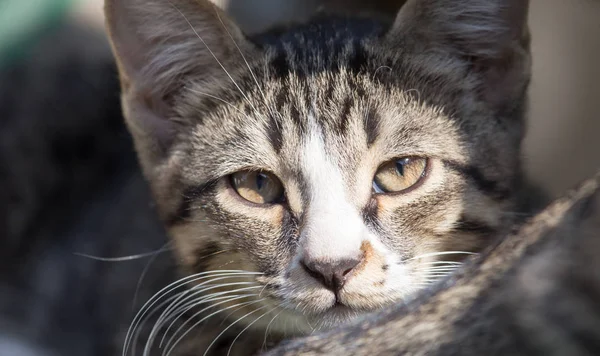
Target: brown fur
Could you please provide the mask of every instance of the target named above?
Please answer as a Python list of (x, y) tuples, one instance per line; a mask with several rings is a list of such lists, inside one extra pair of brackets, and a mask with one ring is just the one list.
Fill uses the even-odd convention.
[(372, 316), (355, 325), (328, 333), (297, 340), (272, 351), (269, 355), (405, 355), (596, 355), (600, 350), (600, 315), (598, 311), (600, 291), (600, 271), (597, 254), (600, 250), (600, 173), (562, 199), (555, 202), (487, 254), (444, 282), (437, 290), (406, 305), (400, 305)]

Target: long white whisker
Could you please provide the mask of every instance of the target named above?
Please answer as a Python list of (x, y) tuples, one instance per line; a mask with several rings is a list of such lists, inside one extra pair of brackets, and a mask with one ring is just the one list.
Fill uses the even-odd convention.
[(266, 349), (266, 347), (268, 335), (269, 330), (271, 325), (274, 321), (281, 313), (285, 311), (282, 306), (277, 306), (280, 308), (282, 308), (282, 310), (277, 313), (270, 321), (267, 325), (266, 329), (265, 330), (265, 334), (262, 347), (262, 350)]
[[(203, 312), (211, 308), (213, 308), (221, 304), (227, 303), (227, 302), (252, 296), (252, 294), (247, 295), (236, 295), (228, 296), (229, 299), (225, 300), (221, 302), (210, 305), (201, 310), (200, 312)], [(161, 327), (154, 327), (151, 334), (145, 346), (144, 355), (148, 352), (154, 343), (154, 341), (160, 328)], [(167, 342), (167, 347), (171, 343), (177, 332), (171, 336)], [(163, 336), (160, 341), (159, 348), (161, 348), (164, 341), (165, 336)], [(163, 350), (162, 354), (164, 355), (168, 347)], [(184, 323), (184, 325), (192, 319), (191, 318)], [(180, 329), (178, 327), (178, 332)]]
[(180, 14), (187, 23), (191, 29), (198, 38), (204, 45), (211, 55), (219, 65), (229, 78), (236, 87), (240, 93), (253, 108), (256, 112), (256, 110), (252, 104), (249, 99), (244, 93), (241, 88), (236, 82), (224, 66), (218, 59), (214, 53), (207, 44), (202, 37), (198, 33), (193, 25), (181, 10), (174, 4), (169, 0), (167, 0), (172, 7)]
[(157, 302), (172, 291), (188, 283), (194, 282), (206, 278), (212, 278), (229, 274), (234, 275), (260, 275), (263, 273), (255, 272), (249, 272), (241, 270), (217, 270), (211, 271), (203, 272), (182, 278), (166, 286), (158, 292), (145, 303), (135, 316), (127, 332), (124, 343), (125, 345), (123, 352), (123, 356), (128, 355), (129, 344), (132, 340), (133, 334), (135, 330), (148, 312)]
[(209, 290), (217, 289), (219, 288), (237, 285), (251, 285), (256, 283), (254, 282), (238, 282), (215, 284), (211, 284), (216, 281), (225, 279), (238, 278), (240, 277), (236, 275), (230, 276), (224, 276), (206, 281), (197, 285), (183, 293), (173, 304), (165, 310), (161, 316), (168, 315), (176, 307), (184, 303)]
[(249, 64), (245, 56), (241, 50), (225, 24), (224, 25), (223, 21), (217, 11), (217, 16), (223, 27), (234, 44), (245, 63), (257, 87), (263, 98), (264, 103), (266, 108), (271, 112), (271, 116), (273, 114), (271, 109), (268, 105), (267, 100), (265, 94)]
[(413, 271), (419, 272), (423, 272), (423, 271), (427, 272), (432, 271), (430, 272), (437, 271), (453, 271), (458, 269), (461, 268), (457, 266), (455, 267), (442, 267), (426, 268), (422, 268), (416, 269)]
[(424, 262), (419, 262), (419, 265), (431, 265), (429, 264), (436, 265), (461, 265), (465, 264), (463, 262), (447, 261), (422, 261)]
[(234, 345), (238, 338), (248, 329), (254, 324), (265, 316), (277, 309), (279, 307), (274, 307), (257, 318), (252, 322), (250, 323), (243, 329), (238, 334), (233, 340), (228, 350), (227, 355), (228, 356), (229, 356)]
[[(135, 306), (137, 301), (138, 296), (143, 280), (148, 272), (151, 265), (156, 259), (159, 254), (158, 253), (153, 256), (150, 259), (143, 269), (139, 279), (138, 280), (132, 301), (132, 311), (135, 310)], [(173, 248), (169, 245), (172, 243), (168, 242), (164, 245), (163, 245), (159, 251), (166, 248), (168, 245), (170, 247), (166, 250)]]
[[(254, 310), (237, 319), (237, 320), (232, 323), (220, 333), (215, 338), (209, 345), (205, 351), (203, 355), (203, 356), (207, 355), (210, 349), (219, 338), (228, 330), (240, 321), (247, 317), (248, 316), (253, 314), (267, 307), (268, 306), (264, 306), (262, 307)], [(261, 301), (265, 299), (263, 299), (258, 300)]]
[[(149, 340), (153, 340), (156, 334), (165, 322), (173, 318), (175, 318), (172, 324), (175, 322), (178, 317), (181, 308), (177, 309), (174, 314), (170, 312), (174, 305), (176, 306), (181, 303), (180, 299), (190, 291), (186, 290), (179, 293), (169, 298), (164, 302), (160, 304), (157, 308), (149, 314), (148, 318), (165, 305), (171, 302), (171, 307), (166, 308), (169, 310), (163, 311), (156, 321), (151, 331)], [(244, 290), (260, 288), (256, 285), (255, 287), (241, 288), (218, 293), (214, 293), (204, 297), (196, 299), (189, 304), (190, 306), (188, 310), (197, 305), (202, 303), (204, 299), (208, 299), (214, 297), (225, 294), (236, 293)], [(135, 348), (137, 344), (137, 339), (140, 333), (135, 333), (133, 341), (134, 343), (133, 353), (135, 356)], [(204, 290), (213, 289), (219, 285), (215, 286), (211, 285)], [(214, 281), (214, 279), (207, 281), (209, 282)], [(250, 284), (253, 282), (245, 282)]]
[(230, 107), (247, 118), (250, 119), (250, 117), (245, 113), (237, 107), (231, 103), (216, 96), (203, 92), (199, 91), (195, 89), (187, 88), (185, 89), (193, 93), (206, 96), (222, 102)]
[[(142, 330), (142, 327), (145, 321), (135, 328), (134, 329), (131, 336), (129, 340), (125, 342), (125, 348), (124, 346), (125, 353), (128, 349), (129, 345), (132, 345), (131, 350), (133, 355), (136, 355), (137, 346), (137, 342), (139, 338), (140, 334)], [(154, 315), (160, 311), (164, 306), (170, 303), (180, 295), (178, 294), (170, 297), (161, 303), (155, 308), (150, 311), (147, 315), (147, 319), (150, 319)]]
[[(162, 320), (159, 322), (164, 323), (171, 319), (172, 320), (169, 326), (165, 332), (165, 336), (166, 335), (179, 317), (195, 307), (201, 304), (213, 301), (218, 297), (223, 295), (227, 296), (229, 294), (233, 293), (237, 293), (259, 288), (256, 286), (251, 287), (240, 288), (233, 290), (210, 294), (209, 296), (204, 296), (188, 302), (184, 306), (180, 307), (169, 315), (164, 318), (164, 322)], [(199, 312), (195, 314), (189, 319), (192, 319), (201, 313)], [(162, 340), (161, 343), (162, 346)]]
[(123, 262), (140, 259), (150, 257), (154, 257), (159, 254), (170, 250), (172, 247), (166, 248), (163, 244), (163, 247), (155, 251), (133, 255), (117, 257), (103, 257), (82, 253), (77, 252), (73, 252), (74, 255), (91, 259), (104, 262)]
[(443, 255), (459, 254), (472, 255), (478, 255), (478, 253), (469, 252), (465, 251), (444, 251), (442, 252), (428, 253), (420, 255), (410, 258), (404, 261), (407, 261), (424, 258), (429, 257), (433, 257)]
[[(182, 335), (176, 340), (168, 351), (166, 355), (167, 356), (169, 356), (172, 351), (181, 340), (193, 329), (204, 321), (213, 316), (219, 313), (229, 309), (237, 307), (241, 305), (251, 305), (262, 301), (265, 299), (259, 299), (259, 300), (242, 303), (233, 305), (226, 308), (220, 309), (214, 312), (203, 318), (199, 321), (195, 323)], [(167, 343), (170, 344), (170, 342)]]
[(217, 298), (212, 298), (204, 302), (210, 302), (219, 300), (223, 300), (221, 302), (215, 303), (210, 304), (194, 314), (178, 327), (173, 334), (169, 339), (166, 344), (164, 342), (166, 337), (170, 330), (174, 326), (173, 321), (168, 327), (160, 341), (159, 346), (162, 348), (165, 344), (165, 351), (170, 349), (171, 343), (174, 337), (180, 333), (182, 329), (186, 327), (192, 320), (206, 311), (210, 309), (218, 306), (224, 304), (237, 300), (247, 298), (254, 297), (257, 295), (255, 294), (239, 294), (229, 295)]
[[(143, 320), (148, 311), (162, 298), (172, 291), (186, 283), (208, 278), (212, 278), (229, 275), (237, 277), (240, 275), (245, 275), (248, 273), (244, 271), (232, 270), (234, 271), (223, 273), (205, 272), (186, 277), (172, 283), (160, 291), (148, 301), (136, 315), (126, 335), (124, 351), (124, 356), (127, 354), (129, 342), (130, 343), (135, 331)], [(164, 305), (164, 303), (160, 306)]]

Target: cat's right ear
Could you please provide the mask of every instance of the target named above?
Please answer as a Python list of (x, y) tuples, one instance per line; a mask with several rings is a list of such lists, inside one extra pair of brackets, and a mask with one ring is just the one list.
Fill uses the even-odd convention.
[(173, 101), (188, 82), (199, 83), (224, 79), (224, 68), (237, 68), (242, 55), (251, 56), (254, 48), (246, 39), (238, 27), (218, 8), (208, 0), (105, 0), (105, 10), (108, 32), (118, 64), (122, 86), (124, 113), (145, 170), (165, 156), (178, 129), (172, 108)]

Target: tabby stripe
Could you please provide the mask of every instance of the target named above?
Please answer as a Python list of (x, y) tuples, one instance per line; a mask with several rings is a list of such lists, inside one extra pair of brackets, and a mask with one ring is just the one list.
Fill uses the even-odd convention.
[(497, 233), (497, 229), (484, 222), (479, 221), (468, 218), (463, 215), (458, 221), (455, 229), (459, 231), (478, 234), (479, 235), (492, 235)]
[(278, 154), (280, 153), (283, 146), (283, 138), (282, 133), (280, 128), (281, 126), (277, 120), (274, 116), (270, 116), (269, 119), (266, 130), (267, 130), (267, 134), (270, 142), (275, 152)]
[(210, 265), (210, 261), (213, 257), (217, 255), (218, 252), (222, 251), (222, 249), (217, 243), (213, 241), (205, 242), (205, 245), (195, 251), (195, 255), (197, 258), (193, 266), (193, 271), (196, 273), (202, 272), (208, 270)]
[(354, 41), (353, 46), (354, 52), (352, 56), (348, 61), (348, 68), (354, 73), (359, 73), (367, 64), (367, 56), (364, 50), (358, 41)]
[(461, 164), (453, 161), (445, 160), (444, 162), (445, 166), (453, 170), (464, 177), (471, 180), (477, 187), (481, 191), (497, 200), (505, 200), (511, 196), (511, 190), (501, 187), (498, 182), (488, 179), (479, 169), (473, 166)]
[(372, 198), (366, 206), (362, 210), (362, 216), (365, 224), (373, 228), (379, 227), (378, 212), (379, 207), (377, 200)]
[(380, 119), (379, 115), (375, 109), (371, 106), (369, 106), (364, 122), (364, 129), (366, 133), (367, 139), (367, 147), (371, 147), (376, 140), (379, 134), (379, 129)]
[(349, 119), (350, 112), (354, 103), (353, 104), (353, 99), (347, 96), (344, 100), (341, 110), (339, 121), (338, 130), (341, 135), (345, 135), (348, 129)]
[(275, 78), (283, 78), (289, 75), (290, 72), (290, 68), (285, 51), (279, 51), (273, 59), (270, 64), (271, 68), (273, 68), (275, 73), (274, 74)]
[(216, 185), (217, 181), (215, 180), (198, 186), (192, 186), (187, 188), (183, 190), (183, 197), (175, 213), (170, 216), (165, 223), (167, 227), (171, 227), (183, 223), (188, 219), (189, 219), (192, 213), (191, 208), (192, 203), (202, 196), (206, 194), (213, 189)]

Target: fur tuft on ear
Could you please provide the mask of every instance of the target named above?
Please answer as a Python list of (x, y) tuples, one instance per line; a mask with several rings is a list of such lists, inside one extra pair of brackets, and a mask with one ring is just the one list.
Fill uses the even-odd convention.
[(530, 77), (529, 31), (527, 26), (528, 0), (409, 0), (400, 11), (391, 30), (387, 35), (387, 40), (395, 46), (402, 46), (412, 51), (456, 57), (465, 61), (480, 77), (482, 98), (493, 107), (500, 108), (508, 102), (522, 97)]
[(236, 25), (218, 8), (208, 0), (105, 0), (105, 13), (109, 35), (118, 64), (121, 79), (123, 108), (127, 123), (133, 135), (140, 160), (146, 174), (151, 176), (166, 156), (181, 123), (174, 119), (173, 102), (187, 82), (203, 83), (223, 81), (225, 70), (231, 71), (239, 67), (243, 52), (248, 56), (254, 47), (249, 43)]

